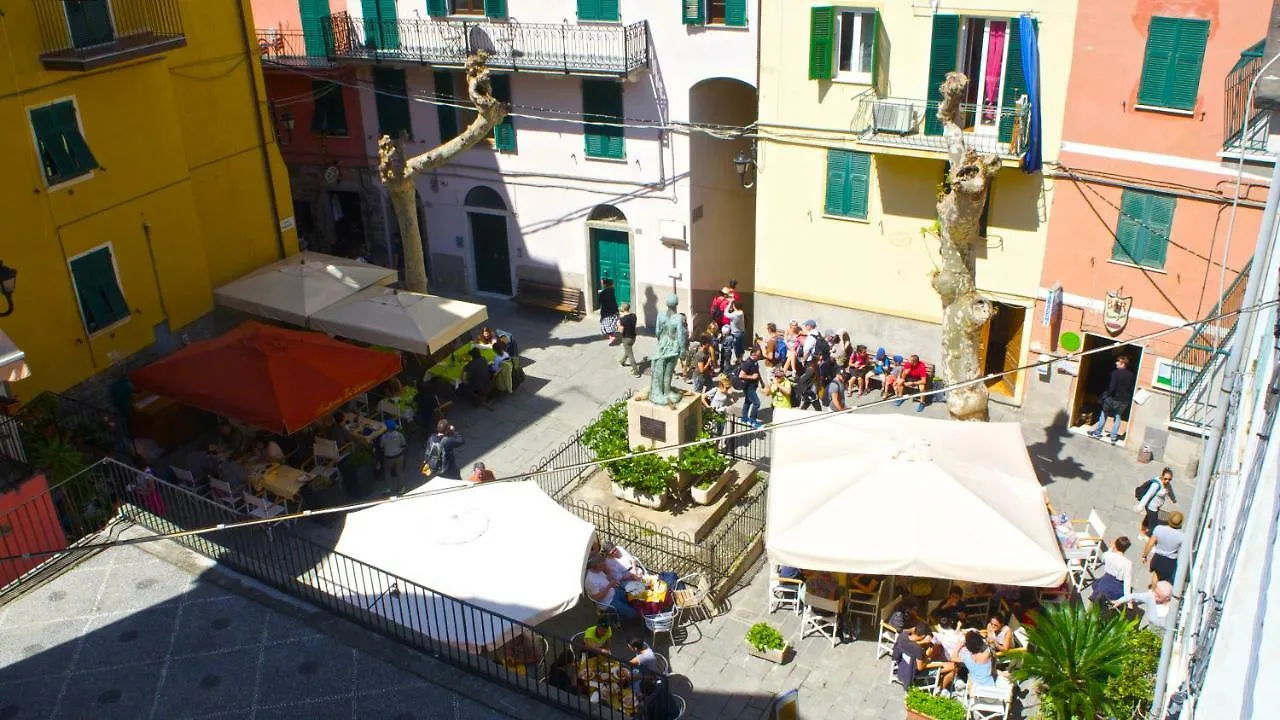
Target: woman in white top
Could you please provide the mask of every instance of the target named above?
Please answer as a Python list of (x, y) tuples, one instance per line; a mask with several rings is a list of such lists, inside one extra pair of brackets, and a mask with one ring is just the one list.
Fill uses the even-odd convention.
[(1153, 629), (1158, 630), (1166, 629), (1173, 620), (1171, 601), (1172, 593), (1172, 586), (1170, 582), (1164, 580), (1157, 582), (1152, 591), (1140, 593), (1127, 594), (1114, 602), (1112, 606), (1118, 608), (1126, 603), (1137, 603), (1143, 611), (1143, 624)]
[(1103, 598), (1111, 602), (1130, 593), (1133, 563), (1123, 555), (1131, 546), (1130, 540), (1125, 536), (1120, 536), (1115, 540), (1110, 549), (1101, 556), (1104, 574), (1095, 581), (1090, 599), (1094, 603), (1098, 603)]
[(1185, 533), (1181, 530), (1185, 518), (1181, 512), (1175, 511), (1169, 515), (1168, 525), (1159, 525), (1154, 528), (1142, 554), (1142, 558), (1145, 562), (1150, 555), (1150, 570), (1159, 580), (1172, 580), (1176, 570), (1179, 552), (1185, 541)]
[(1166, 501), (1178, 502), (1172, 488), (1173, 473), (1170, 468), (1164, 467), (1158, 479), (1149, 480), (1142, 498), (1133, 507), (1134, 511), (1144, 515), (1141, 525), (1141, 533), (1144, 538), (1149, 537), (1152, 531), (1159, 523), (1159, 512)]

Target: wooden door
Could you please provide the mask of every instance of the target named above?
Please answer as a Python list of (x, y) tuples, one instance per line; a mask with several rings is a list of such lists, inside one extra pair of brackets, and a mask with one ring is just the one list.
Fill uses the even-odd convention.
[(476, 288), (478, 292), (507, 296), (512, 296), (510, 256), (505, 216), (485, 213), (468, 213), (472, 231), (473, 257), (475, 266)]
[(633, 302), (632, 296), (628, 233), (626, 231), (591, 228), (590, 232), (593, 269), (593, 293), (598, 290), (603, 279), (608, 278), (614, 281), (615, 296), (618, 302)]

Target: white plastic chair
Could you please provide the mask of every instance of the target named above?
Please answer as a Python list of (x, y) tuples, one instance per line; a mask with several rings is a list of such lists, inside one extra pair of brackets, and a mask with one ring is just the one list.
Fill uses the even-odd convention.
[(965, 694), (965, 703), (969, 719), (974, 720), (1005, 720), (1008, 715), (1013, 693), (1013, 685), (1002, 678), (997, 685), (984, 685), (972, 682), (968, 683)]
[(196, 480), (193, 473), (189, 470), (176, 466), (172, 466), (171, 469), (174, 475), (184, 487), (194, 490), (197, 486)]
[(656, 644), (656, 634), (659, 632), (667, 633), (672, 644), (674, 644), (674, 639), (673, 635), (675, 620), (675, 612), (666, 612), (652, 615), (647, 615), (643, 617), (646, 628), (651, 632), (652, 644)]
[(217, 478), (210, 477), (209, 482), (210, 490), (214, 500), (222, 505), (238, 512), (244, 512), (245, 508), (243, 501), (232, 489), (228, 483)]
[(313, 443), (313, 456), (301, 468), (304, 472), (323, 477), (331, 482), (335, 480), (340, 472), (337, 467), (339, 463), (350, 449), (351, 445), (341, 446), (333, 439), (316, 438)]
[(276, 517), (286, 512), (286, 507), (282, 504), (278, 504), (268, 501), (264, 498), (257, 496), (249, 492), (244, 492), (243, 495), (245, 504), (249, 515), (256, 518), (271, 518)]
[(887, 621), (903, 598), (899, 597), (889, 603), (881, 613), (877, 640), (876, 659), (892, 654), (899, 635), (899, 630), (891, 625)]
[(1098, 514), (1096, 509), (1091, 509), (1087, 520), (1072, 520), (1072, 525), (1083, 525), (1083, 528), (1075, 531), (1076, 537), (1076, 548), (1088, 552), (1087, 563), (1091, 571), (1101, 567), (1107, 527)]
[(885, 584), (881, 582), (877, 587), (876, 591), (869, 593), (851, 589), (847, 591), (844, 611), (848, 619), (854, 621), (855, 627), (855, 638), (860, 634), (862, 617), (866, 617), (873, 623), (877, 621), (880, 615), (880, 606)]
[(778, 566), (771, 564), (768, 591), (768, 614), (780, 609), (789, 609), (797, 615), (801, 614), (803, 605), (802, 599), (806, 590), (804, 581), (797, 578), (783, 578), (778, 573)]
[(801, 638), (806, 637), (811, 630), (830, 640), (833, 647), (838, 643), (838, 628), (840, 605), (840, 600), (831, 600), (806, 592), (804, 599), (805, 606), (802, 618), (801, 631)]

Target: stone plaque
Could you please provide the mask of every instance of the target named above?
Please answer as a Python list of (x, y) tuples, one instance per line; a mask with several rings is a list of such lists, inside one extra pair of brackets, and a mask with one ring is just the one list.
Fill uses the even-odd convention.
[(666, 430), (666, 424), (664, 421), (649, 417), (641, 417), (639, 419), (640, 435), (645, 438), (661, 442), (665, 442), (667, 437)]

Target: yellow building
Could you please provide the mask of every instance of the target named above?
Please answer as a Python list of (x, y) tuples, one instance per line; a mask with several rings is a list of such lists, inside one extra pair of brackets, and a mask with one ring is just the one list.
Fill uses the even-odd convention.
[[(989, 329), (987, 367), (1015, 366), (1025, 354), (1043, 259), (1052, 185), (1038, 172), (1028, 174), (1019, 169), (1030, 139), (1030, 101), (1021, 61), (1021, 15), (1030, 15), (1038, 37), (1042, 157), (1056, 160), (1060, 143), (1076, 11), (1075, 0), (1047, 3), (1003, 0), (871, 1), (841, 7), (813, 0), (763, 0), (761, 32), (755, 316), (759, 322), (816, 319), (821, 329), (847, 328), (855, 342), (903, 354), (917, 353), (929, 363), (939, 360), (941, 304), (929, 281), (939, 259), (937, 238), (932, 232), (937, 191), (945, 170), (944, 145), (936, 118), (937, 86), (948, 71), (961, 70), (971, 78), (965, 116), (967, 141), (978, 152), (999, 154), (1005, 163), (994, 184), (985, 218), (986, 243), (975, 252), (978, 286), (1002, 304)], [(1019, 378), (992, 390), (1017, 403), (1023, 393)]]
[(286, 173), (275, 146), (247, 0), (5, 0), (0, 3), (0, 163), (0, 260), (20, 274), (13, 312), (0, 320), (0, 327), (25, 353), (33, 375), (11, 389), (27, 400), (43, 390), (62, 390), (102, 371), (211, 311), (213, 287), (297, 249)]

